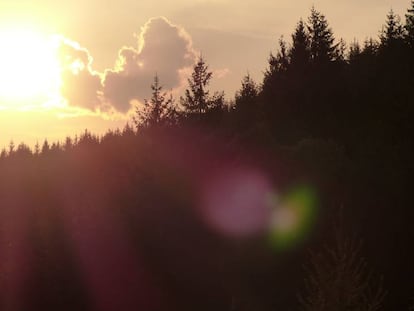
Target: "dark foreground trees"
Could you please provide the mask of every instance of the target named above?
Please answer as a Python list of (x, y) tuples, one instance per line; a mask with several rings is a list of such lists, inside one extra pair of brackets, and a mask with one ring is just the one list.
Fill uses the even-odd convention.
[(333, 228), (334, 238), (330, 245), (325, 245), (322, 251), (312, 251), (310, 254), (310, 262), (306, 267), (307, 276), (305, 280), (305, 292), (300, 297), (301, 306), (303, 311), (327, 311), (331, 310), (344, 311), (375, 311), (383, 309), (383, 304), (386, 294), (383, 288), (383, 281), (373, 274), (361, 253), (362, 242), (354, 237), (350, 237), (344, 232), (343, 219), (338, 217), (337, 222)]

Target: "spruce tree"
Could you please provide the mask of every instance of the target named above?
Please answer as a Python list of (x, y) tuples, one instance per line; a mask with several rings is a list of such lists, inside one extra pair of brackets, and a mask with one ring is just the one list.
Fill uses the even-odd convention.
[(346, 61), (346, 57), (347, 45), (344, 39), (342, 38), (341, 38), (338, 44), (336, 51), (335, 60), (338, 62), (342, 62), (342, 63)]
[(390, 47), (395, 45), (398, 41), (403, 39), (404, 35), (404, 30), (402, 24), (401, 26), (400, 18), (399, 16), (395, 14), (393, 10), (391, 9), (387, 15), (386, 25), (384, 25), (383, 29), (380, 36), (381, 46), (384, 47)]
[(372, 275), (365, 260), (361, 254), (361, 248), (362, 244), (355, 239), (345, 236), (343, 223), (340, 217), (334, 228), (334, 242), (332, 246), (326, 246), (322, 252), (312, 252), (310, 258), (310, 264), (306, 267), (307, 277), (305, 280), (305, 293), (299, 297), (302, 308), (301, 309), (305, 311), (373, 311), (380, 310), (386, 293), (382, 286), (382, 281), (378, 282), (373, 282)]
[(205, 113), (211, 108), (212, 104), (207, 87), (212, 77), (212, 72), (208, 68), (202, 56), (200, 56), (197, 62), (193, 68), (192, 76), (188, 81), (189, 88), (185, 92), (185, 96), (181, 98), (181, 103), (187, 115), (196, 115), (200, 116)]
[(309, 35), (306, 30), (305, 24), (302, 19), (298, 23), (294, 33), (292, 35), (292, 46), (289, 52), (291, 66), (295, 68), (303, 68), (309, 63), (310, 59), (310, 44)]
[(172, 96), (167, 97), (167, 92), (163, 92), (162, 87), (159, 82), (159, 79), (157, 75), (155, 75), (153, 84), (151, 86), (152, 92), (152, 96), (150, 100), (144, 99), (144, 108), (136, 107), (136, 115), (133, 120), (137, 129), (149, 128), (155, 126), (168, 124), (172, 123), (175, 119), (176, 111), (174, 104), (174, 100)]
[(287, 44), (283, 36), (281, 36), (278, 42), (279, 44), (279, 48), (275, 57), (271, 52), (269, 59), (269, 67), (266, 73), (264, 74), (270, 76), (274, 74), (278, 74), (286, 72), (288, 68), (290, 62), (287, 48)]
[(258, 95), (258, 87), (251, 77), (249, 73), (243, 78), (242, 83), (242, 85), (240, 90), (236, 92), (235, 100), (235, 104), (236, 110), (244, 110), (251, 106), (255, 101)]
[(311, 57), (312, 61), (316, 64), (323, 64), (333, 60), (336, 54), (337, 47), (334, 43), (334, 38), (333, 33), (324, 15), (312, 7), (307, 26), (309, 32), (310, 38), (310, 49)]
[(379, 43), (372, 38), (371, 38), (364, 40), (364, 45), (361, 53), (366, 57), (373, 57), (377, 55), (379, 48)]
[(360, 45), (358, 41), (354, 40), (350, 45), (349, 51), (348, 58), (351, 63), (356, 61), (357, 60), (358, 60), (362, 53)]
[(411, 48), (414, 48), (414, 1), (412, 1), (411, 4), (411, 8), (410, 8), (407, 10), (407, 14), (405, 15), (406, 19), (405, 29), (406, 31), (405, 37), (407, 42)]
[(290, 64), (289, 55), (286, 42), (282, 35), (278, 41), (279, 47), (276, 56), (271, 53), (268, 60), (269, 65), (267, 69), (264, 74), (263, 89), (264, 93), (272, 92), (279, 87), (280, 81), (288, 70), (289, 64)]

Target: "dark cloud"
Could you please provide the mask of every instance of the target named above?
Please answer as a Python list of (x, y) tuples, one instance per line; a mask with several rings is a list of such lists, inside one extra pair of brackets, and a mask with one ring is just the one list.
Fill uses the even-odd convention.
[(87, 50), (81, 47), (76, 43), (66, 39), (62, 39), (59, 53), (62, 66), (62, 79), (61, 94), (67, 101), (69, 105), (94, 110), (99, 107), (100, 103), (99, 94), (102, 88), (100, 75), (92, 70), (92, 63), (93, 59)]
[(174, 89), (181, 85), (182, 79), (181, 74), (185, 68), (191, 66), (194, 62), (194, 55), (191, 38), (183, 29), (173, 24), (164, 17), (159, 17), (150, 19), (141, 30), (138, 40), (138, 44), (137, 48), (125, 47), (120, 50), (116, 68), (113, 70), (106, 70), (103, 85), (103, 97), (116, 109), (121, 112), (126, 112), (131, 108), (130, 101), (135, 100), (142, 101), (150, 96), (151, 92), (150, 86), (156, 73), (159, 77), (165, 89)]

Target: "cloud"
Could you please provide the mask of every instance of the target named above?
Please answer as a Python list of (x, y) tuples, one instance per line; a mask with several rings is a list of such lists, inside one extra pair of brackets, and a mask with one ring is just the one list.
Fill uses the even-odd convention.
[(95, 72), (92, 67), (93, 59), (89, 51), (73, 41), (60, 37), (60, 47), (59, 52), (62, 70), (62, 79), (61, 94), (66, 100), (69, 106), (85, 108), (94, 111), (116, 111), (120, 113), (127, 113), (132, 107), (133, 103), (140, 102), (151, 96), (151, 85), (156, 74), (157, 74), (164, 89), (177, 91), (182, 88), (194, 62), (196, 54), (192, 46), (192, 39), (184, 29), (172, 23), (164, 17), (157, 17), (149, 20), (141, 29), (141, 33), (137, 37), (137, 47), (122, 47), (119, 51), (115, 68), (106, 70), (102, 73)]
[(60, 43), (59, 54), (62, 71), (62, 77), (61, 94), (70, 106), (86, 108), (92, 110), (96, 110), (101, 104), (100, 94), (102, 91), (101, 77), (99, 73), (93, 71), (92, 66), (93, 59), (88, 50), (82, 47), (77, 43), (64, 38), (60, 38)]
[(183, 75), (186, 71), (185, 69), (193, 65), (195, 58), (195, 53), (192, 47), (192, 42), (191, 37), (187, 34), (183, 28), (173, 24), (164, 17), (151, 18), (142, 28), (138, 37), (137, 48), (127, 47), (123, 47), (119, 52), (116, 69), (106, 71), (103, 80), (103, 97), (116, 109), (121, 112), (127, 112), (131, 107), (131, 101), (136, 100), (141, 102), (146, 98), (151, 96), (151, 84), (156, 73), (159, 77), (164, 89), (172, 89), (179, 88), (184, 80)]

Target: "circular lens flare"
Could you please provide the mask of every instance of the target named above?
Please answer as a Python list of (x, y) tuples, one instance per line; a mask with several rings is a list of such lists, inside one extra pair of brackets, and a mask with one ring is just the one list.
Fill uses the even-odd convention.
[(267, 203), (267, 197), (271, 190), (271, 186), (267, 179), (264, 175), (257, 171), (245, 169), (229, 171), (213, 178), (206, 185), (203, 191), (201, 206), (202, 216), (209, 226), (217, 232), (230, 237), (243, 238), (254, 236), (266, 232), (267, 226), (271, 211)]
[(275, 195), (271, 196), (270, 201), (272, 208), (272, 214), (270, 224), (270, 241), (273, 248), (277, 250), (285, 250), (295, 246), (305, 238), (314, 224), (317, 208), (317, 198), (316, 193), (311, 187), (305, 186), (301, 186), (293, 189), (284, 196), (278, 201)]

